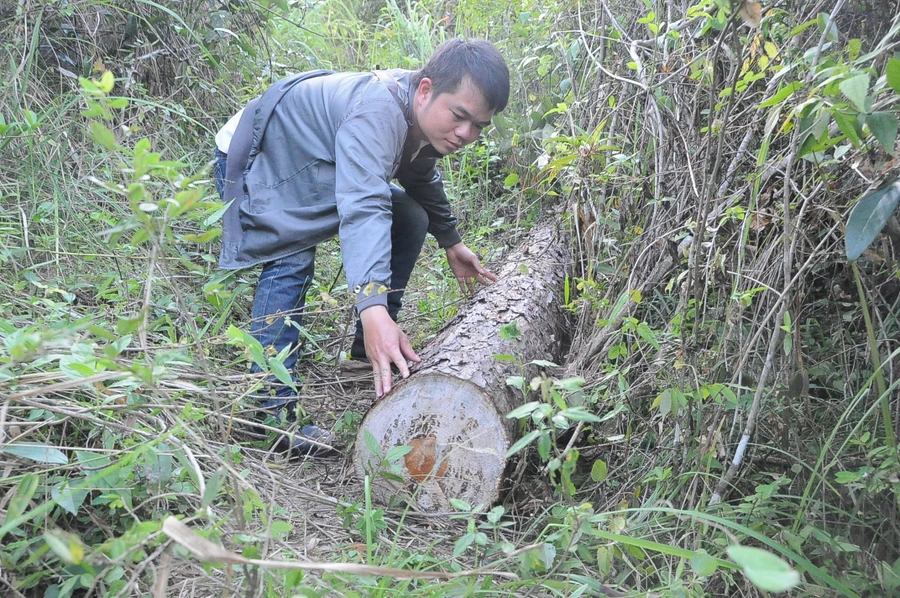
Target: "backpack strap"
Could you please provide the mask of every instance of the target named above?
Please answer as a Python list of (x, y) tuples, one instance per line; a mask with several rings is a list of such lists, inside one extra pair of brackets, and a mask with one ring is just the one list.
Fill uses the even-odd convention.
[(246, 194), (244, 178), (260, 149), (269, 120), (276, 106), (291, 88), (303, 81), (316, 77), (333, 74), (325, 69), (300, 73), (281, 80), (272, 85), (260, 97), (249, 102), (245, 108), (230, 142), (225, 175), (226, 180), (223, 198), (225, 202), (231, 202), (223, 217), (223, 228), (219, 267), (225, 267), (234, 262), (239, 254), (243, 231), (240, 220), (240, 206)]
[(382, 70), (372, 70), (373, 74), (382, 82), (383, 82), (394, 99), (404, 116), (408, 126), (412, 128), (413, 124), (408, 105), (401, 100), (399, 93), (399, 85), (395, 79)]

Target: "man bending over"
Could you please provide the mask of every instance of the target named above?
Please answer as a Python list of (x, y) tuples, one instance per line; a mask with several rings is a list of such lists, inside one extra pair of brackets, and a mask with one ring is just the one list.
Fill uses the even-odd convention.
[[(279, 81), (230, 120), (216, 136), (215, 182), (224, 201), (234, 201), (225, 214), (219, 267), (229, 270), (263, 264), (252, 308), (251, 334), (265, 347), (276, 352), (291, 347), (283, 365), (293, 373), (304, 297), (313, 279), (315, 248), (323, 241), (338, 235), (349, 288), (355, 290), (358, 321), (349, 357), (371, 362), (377, 397), (391, 390), (393, 363), (405, 379), (409, 374), (408, 361), (420, 361), (396, 322), (403, 294), (427, 233), (431, 233), (446, 252), (451, 269), (463, 289), (497, 280), (462, 242), (435, 161), (476, 140), (509, 99), (509, 76), (505, 60), (488, 41), (453, 39), (442, 44), (421, 71), (393, 70), (355, 73), (309, 72)], [(269, 381), (261, 407), (274, 414), (284, 412), (289, 420), (296, 407), (296, 394), (288, 387)], [(300, 431), (309, 439), (328, 442), (332, 433), (309, 424)], [(299, 437), (290, 447), (303, 453), (314, 452), (316, 446)]]

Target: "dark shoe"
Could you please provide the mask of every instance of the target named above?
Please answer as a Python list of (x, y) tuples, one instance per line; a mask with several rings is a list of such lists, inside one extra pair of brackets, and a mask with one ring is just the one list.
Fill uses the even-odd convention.
[(289, 452), (291, 457), (316, 456), (323, 456), (336, 451), (332, 445), (337, 436), (334, 432), (311, 424), (306, 424), (297, 432), (283, 434), (274, 447), (274, 451), (285, 453)]
[(275, 419), (278, 426), (282, 428), (294, 428), (293, 431), (283, 431), (274, 447), (274, 451), (283, 453), (290, 452), (292, 456), (321, 456), (334, 451), (333, 443), (336, 438), (335, 434), (331, 431), (308, 423), (298, 430), (293, 425), (298, 419), (298, 404), (297, 400), (275, 399), (267, 398), (261, 402), (259, 413), (260, 419), (265, 419), (271, 416)]

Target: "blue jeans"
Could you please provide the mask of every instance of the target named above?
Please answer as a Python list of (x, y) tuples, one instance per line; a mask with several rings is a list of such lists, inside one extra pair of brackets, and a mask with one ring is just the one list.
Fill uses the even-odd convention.
[[(263, 264), (254, 299), (250, 332), (267, 350), (270, 346), (276, 353), (289, 346), (290, 351), (283, 364), (292, 373), (296, 365), (299, 334), (306, 294), (314, 276), (315, 247)], [(395, 322), (402, 306), (402, 298), (427, 233), (428, 217), (424, 209), (403, 190), (391, 184), (392, 219), (391, 290), (388, 294), (387, 305), (388, 312)], [(226, 171), (227, 155), (216, 149), (214, 167), (214, 174), (220, 197), (224, 196), (224, 175)], [(355, 358), (365, 358), (364, 340), (361, 322), (357, 320), (355, 334), (350, 353)], [(276, 396), (287, 397), (293, 393), (288, 387), (280, 386), (275, 391)], [(250, 369), (257, 373), (261, 370), (254, 364)]]

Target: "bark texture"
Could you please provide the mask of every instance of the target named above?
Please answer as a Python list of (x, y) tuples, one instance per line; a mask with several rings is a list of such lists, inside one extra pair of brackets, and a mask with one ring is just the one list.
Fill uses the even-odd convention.
[[(563, 297), (564, 279), (572, 257), (567, 237), (552, 221), (537, 225), (519, 248), (508, 255), (497, 273), (499, 281), (476, 292), (429, 346), (418, 352), (422, 360), (409, 379), (399, 384), (367, 413), (360, 427), (354, 456), (358, 475), (372, 475), (374, 497), (383, 503), (395, 496), (409, 501), (421, 511), (450, 511), (450, 498), (462, 499), (472, 505), (489, 504), (497, 498), (505, 464), (505, 454), (516, 433), (516, 422), (504, 416), (522, 402), (521, 392), (506, 385), (507, 377), (536, 374), (536, 366), (521, 366), (533, 360), (559, 361), (565, 332)], [(413, 448), (391, 467), (385, 468), (381, 458), (397, 445)], [(514, 322), (520, 334), (517, 340), (503, 340), (500, 334), (501, 326)], [(402, 483), (379, 474), (385, 471), (399, 473)], [(515, 356), (516, 362), (494, 358), (498, 354)], [(379, 455), (372, 450), (377, 442)]]

